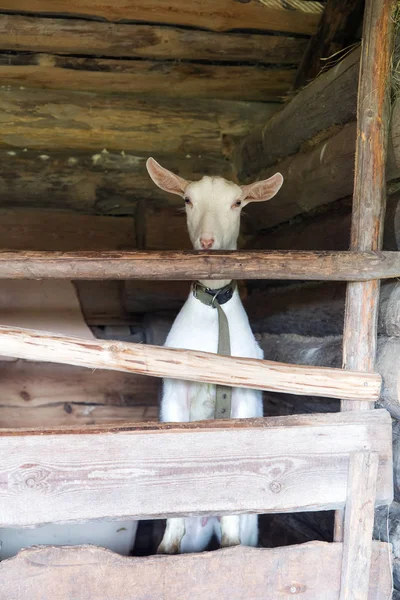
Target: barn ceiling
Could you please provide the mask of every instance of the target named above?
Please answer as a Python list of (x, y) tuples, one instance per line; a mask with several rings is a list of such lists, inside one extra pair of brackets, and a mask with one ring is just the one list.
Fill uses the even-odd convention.
[[(193, 178), (208, 172), (233, 177), (229, 156), (236, 140), (267, 121), (293, 88), (296, 72), (311, 36), (315, 34), (324, 9), (324, 3), (310, 0), (171, 0), (167, 3), (163, 0), (0, 0), (0, 192), (2, 209), (42, 208), (97, 215), (132, 215), (164, 210), (168, 199), (156, 190), (145, 173), (144, 161), (151, 154), (184, 176)], [(141, 224), (136, 227), (138, 240), (146, 237)], [(173, 207), (177, 199), (170, 198)]]

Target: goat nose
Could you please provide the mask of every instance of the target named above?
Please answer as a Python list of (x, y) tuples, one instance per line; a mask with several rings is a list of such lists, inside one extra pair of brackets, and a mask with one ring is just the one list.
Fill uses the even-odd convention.
[(212, 238), (200, 238), (200, 243), (202, 248), (205, 249), (211, 249), (214, 243), (214, 239)]

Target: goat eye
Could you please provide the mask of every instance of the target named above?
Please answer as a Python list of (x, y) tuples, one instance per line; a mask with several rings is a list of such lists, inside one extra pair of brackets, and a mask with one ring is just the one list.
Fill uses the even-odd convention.
[(239, 200), (235, 202), (233, 206), (236, 207), (240, 207), (241, 205), (241, 201)]
[(191, 200), (187, 197), (185, 197), (184, 200), (186, 205), (190, 205), (192, 204)]

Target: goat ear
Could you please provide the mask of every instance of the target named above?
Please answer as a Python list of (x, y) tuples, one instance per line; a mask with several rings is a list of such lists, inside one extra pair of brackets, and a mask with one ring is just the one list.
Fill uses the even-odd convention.
[(152, 180), (158, 187), (167, 192), (179, 195), (183, 195), (186, 188), (189, 182), (163, 167), (156, 161), (152, 158), (149, 158), (146, 163), (147, 170)]
[(276, 195), (283, 183), (283, 176), (279, 173), (277, 173), (268, 179), (251, 184), (242, 186), (242, 201), (245, 203), (267, 201)]

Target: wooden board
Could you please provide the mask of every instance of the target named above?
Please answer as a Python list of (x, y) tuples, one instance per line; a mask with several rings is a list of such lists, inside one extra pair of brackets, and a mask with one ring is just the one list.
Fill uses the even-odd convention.
[(172, 0), (167, 5), (161, 0), (143, 0), (128, 4), (122, 0), (106, 0), (100, 4), (95, 0), (72, 1), (62, 0), (52, 0), (50, 6), (47, 0), (1, 0), (0, 11), (39, 13), (53, 15), (63, 15), (100, 17), (109, 21), (141, 21), (147, 23), (182, 25), (219, 31), (234, 29), (250, 29), (310, 34), (315, 32), (324, 5), (319, 2), (293, 2), (289, 1), (283, 5), (277, 0), (265, 0), (265, 6), (257, 0), (250, 0), (245, 3), (233, 2), (229, 0), (202, 0), (197, 4), (188, 3), (183, 6), (180, 0)]
[(349, 469), (349, 480), (345, 513), (340, 600), (367, 600), (369, 586), (372, 554), (372, 538), (374, 519), (374, 510), (376, 494), (376, 485), (379, 459), (376, 453), (359, 452), (351, 455)]
[(345, 398), (349, 400), (378, 401), (381, 387), (381, 375), (371, 373), (367, 374), (327, 368), (292, 365), (269, 361), (218, 355), (213, 353), (167, 348), (142, 344), (103, 340), (90, 340), (13, 327), (0, 326), (0, 354), (19, 358), (87, 367), (93, 369), (99, 368), (132, 373), (245, 388), (273, 391), (302, 395), (313, 395), (331, 398)]
[(124, 421), (158, 420), (158, 402), (159, 380), (145, 376), (98, 370), (94, 371), (65, 365), (19, 361), (0, 361), (0, 427), (53, 427), (61, 425), (79, 425), (105, 423), (114, 423)]
[(131, 217), (116, 217), (78, 214), (70, 211), (19, 209), (0, 209), (0, 248), (10, 250), (60, 250), (64, 251), (75, 250), (127, 250), (136, 248), (135, 233), (135, 220)]
[[(93, 404), (115, 406), (134, 406), (145, 400), (149, 405), (152, 400), (156, 405), (156, 399), (159, 381), (157, 379), (133, 374), (125, 374), (107, 370), (98, 369), (94, 371), (73, 366), (17, 360), (10, 362), (0, 361), (0, 403), (3, 407), (7, 404), (20, 408), (48, 406), (56, 401), (61, 403), (84, 404)], [(42, 422), (45, 427), (47, 422)]]
[[(0, 563), (0, 577), (3, 581), (0, 600), (66, 600), (78, 597), (83, 600), (168, 600), (209, 600), (216, 597), (222, 600), (265, 599), (284, 600), (297, 595), (306, 600), (337, 600), (339, 591), (342, 544), (330, 544), (323, 542), (311, 542), (306, 544), (270, 549), (258, 549), (239, 547), (205, 553), (176, 556), (154, 556), (143, 558), (123, 557), (104, 549), (89, 546), (71, 547), (46, 547), (23, 550), (15, 557)], [(374, 542), (369, 594), (367, 600), (387, 600), (391, 595), (390, 545), (380, 542)]]
[(374, 252), (272, 251), (144, 251), (64, 252), (0, 251), (0, 279), (114, 279), (181, 280), (262, 279), (347, 281), (365, 281), (400, 277), (400, 255), (396, 252)]
[(41, 54), (18, 55), (0, 54), (0, 77), (2, 84), (45, 89), (96, 92), (104, 94), (129, 94), (136, 93), (178, 98), (203, 98), (248, 101), (279, 101), (292, 86), (296, 70), (288, 68), (281, 69), (262, 66), (218, 65), (169, 61), (129, 60), (105, 58), (87, 58)]
[(391, 503), (392, 497), (392, 471), (391, 418), (385, 410), (377, 410), (360, 413), (283, 417), (183, 424), (155, 424), (106, 428), (88, 426), (84, 429), (32, 430), (1, 430), (0, 435), (0, 453), (2, 457), (0, 469), (0, 526), (20, 527), (48, 522), (61, 522), (103, 518), (158, 518), (168, 516), (326, 510), (343, 507), (346, 500), (349, 459), (350, 453), (366, 449), (379, 453), (380, 461), (377, 494), (377, 504)]
[(24, 148), (66, 151), (90, 150), (99, 153), (104, 149), (117, 151), (145, 153), (178, 153), (184, 156), (191, 153), (221, 156), (223, 135), (242, 136), (261, 123), (271, 114), (267, 104), (203, 99), (151, 98), (133, 95), (123, 96), (111, 95), (103, 97), (92, 93), (52, 90), (28, 89), (20, 90), (19, 86), (15, 88), (0, 89), (0, 146), (11, 148)]
[(81, 427), (93, 424), (121, 425), (136, 422), (159, 422), (159, 412), (156, 395), (152, 398), (150, 404), (140, 403), (130, 406), (120, 406), (93, 404), (75, 404), (70, 402), (59, 403), (55, 394), (55, 401), (47, 406), (29, 407), (3, 406), (0, 400), (0, 427), (11, 427), (17, 429), (29, 427), (52, 427), (77, 425)]
[[(21, 207), (56, 209), (69, 209), (79, 212), (100, 214), (129, 215), (135, 214), (138, 199), (150, 201), (166, 206), (170, 203), (182, 207), (182, 198), (166, 193), (154, 185), (145, 168), (146, 157), (134, 155), (124, 152), (115, 153), (102, 151), (86, 152), (77, 152), (75, 148), (65, 149), (64, 153), (56, 150), (30, 151), (24, 148), (11, 150), (0, 149), (0, 203), (2, 207), (14, 208)], [(191, 155), (181, 156), (173, 155), (161, 156), (159, 147), (154, 155), (165, 167), (189, 180), (199, 179), (204, 175), (219, 175), (232, 180), (234, 176), (229, 162), (220, 158)]]
[(285, 64), (294, 65), (299, 62), (307, 44), (307, 40), (299, 37), (278, 36), (253, 33), (217, 33), (201, 30), (132, 23), (107, 23), (97, 20), (69, 19), (9, 14), (0, 14), (0, 48), (6, 50), (111, 57), (122, 58), (126, 57), (154, 59), (208, 61), (241, 62), (267, 64)]

